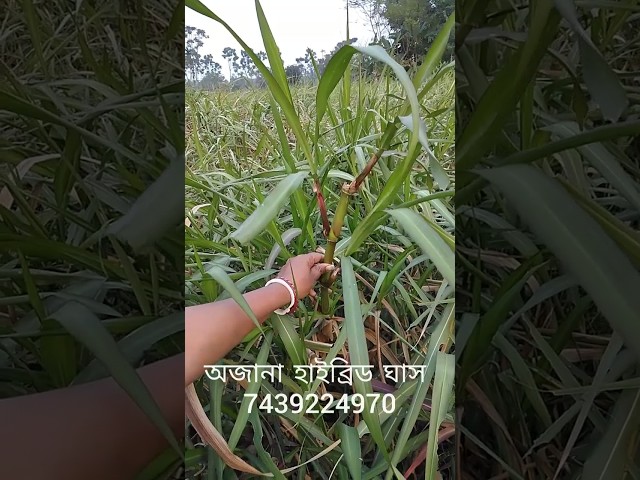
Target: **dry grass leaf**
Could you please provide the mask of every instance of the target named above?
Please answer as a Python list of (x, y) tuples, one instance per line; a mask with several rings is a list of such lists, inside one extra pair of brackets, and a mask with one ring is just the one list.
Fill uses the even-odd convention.
[(229, 448), (225, 440), (222, 436), (211, 423), (203, 409), (197, 396), (194, 385), (190, 384), (185, 391), (185, 398), (186, 402), (185, 407), (186, 414), (194, 427), (204, 442), (212, 447), (217, 454), (224, 462), (228, 466), (236, 470), (261, 476), (273, 477), (272, 473), (263, 473), (256, 469), (234, 454)]

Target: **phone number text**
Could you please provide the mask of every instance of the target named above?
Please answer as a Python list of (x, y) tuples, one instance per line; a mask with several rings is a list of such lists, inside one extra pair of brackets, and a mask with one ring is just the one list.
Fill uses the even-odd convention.
[(244, 395), (249, 399), (248, 414), (255, 409), (268, 413), (284, 414), (289, 412), (296, 414), (302, 413), (309, 414), (358, 413), (362, 413), (366, 410), (372, 413), (378, 412), (379, 408), (385, 413), (394, 413), (396, 397), (390, 393), (368, 393), (364, 395), (357, 393), (350, 395), (346, 394), (336, 397), (329, 393), (319, 395), (315, 393), (309, 392), (304, 394), (294, 393), (289, 395), (282, 393), (273, 395), (268, 394), (260, 398), (258, 394), (248, 393)]

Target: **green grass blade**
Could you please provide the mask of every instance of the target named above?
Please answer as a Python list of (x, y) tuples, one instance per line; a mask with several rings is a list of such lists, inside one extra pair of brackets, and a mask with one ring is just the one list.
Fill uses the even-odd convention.
[(521, 163), (530, 163), (549, 156), (553, 154), (598, 142), (613, 140), (619, 137), (640, 135), (640, 121), (636, 120), (631, 120), (614, 124), (607, 124), (599, 126), (593, 128), (559, 140), (514, 153), (510, 155), (500, 162), (501, 165)]
[(436, 360), (432, 401), (432, 407), (429, 425), (429, 434), (427, 455), (426, 459), (425, 480), (436, 480), (436, 472), (438, 464), (438, 432), (452, 401), (453, 387), (455, 375), (455, 355), (445, 353), (437, 351)]
[(429, 256), (444, 278), (448, 281), (450, 285), (455, 285), (455, 257), (452, 250), (424, 218), (415, 212), (409, 209), (396, 209), (387, 211), (398, 223), (409, 236), (422, 250), (425, 254)]
[[(627, 199), (632, 206), (638, 211), (640, 211), (640, 190), (637, 184), (624, 169), (616, 158), (607, 150), (603, 144), (597, 143), (591, 143), (577, 148), (583, 158), (599, 171), (602, 176), (607, 179), (611, 186), (615, 187), (620, 194)], [(561, 139), (573, 137), (580, 133), (579, 126), (573, 122), (562, 122), (551, 125), (545, 129), (557, 134)]]
[(525, 478), (521, 475), (508, 464), (504, 459), (499, 456), (479, 438), (470, 431), (464, 426), (460, 426), (460, 430), (462, 434), (482, 450), (505, 470), (505, 472), (508, 472), (513, 480), (525, 480)]
[(120, 267), (112, 261), (108, 260), (104, 260), (84, 249), (62, 243), (44, 238), (31, 237), (25, 240), (21, 235), (0, 233), (0, 251), (5, 252), (11, 252), (21, 250), (24, 254), (35, 258), (56, 260), (63, 259), (73, 265), (87, 267), (92, 270), (98, 272), (110, 272), (120, 277), (124, 277), (124, 273)]
[(426, 81), (430, 74), (441, 61), (444, 53), (452, 30), (455, 23), (455, 14), (451, 14), (433, 41), (419, 69), (414, 78), (413, 83), (416, 90), (419, 90), (422, 83)]
[(54, 189), (56, 201), (62, 212), (66, 208), (69, 195), (72, 188), (74, 179), (73, 176), (74, 172), (77, 172), (81, 153), (82, 141), (81, 137), (77, 131), (68, 130), (63, 154), (61, 158), (62, 161), (56, 173), (54, 181)]
[[(418, 132), (418, 139), (424, 150), (428, 154), (430, 171), (435, 181), (442, 190), (447, 189), (451, 182), (446, 172), (429, 147), (425, 123), (421, 118)], [(398, 119), (409, 131), (413, 132), (413, 125), (410, 116), (399, 116)]]
[(472, 168), (482, 157), (495, 141), (495, 137), (508, 117), (513, 112), (522, 93), (530, 82), (536, 71), (540, 61), (554, 37), (561, 17), (554, 8), (551, 0), (538, 0), (532, 11), (531, 22), (526, 41), (509, 59), (486, 90), (475, 107), (467, 125), (457, 141), (459, 146), (456, 152), (456, 165), (458, 169)]
[(60, 324), (49, 317), (42, 322), (40, 331), (44, 334), (40, 341), (39, 356), (41, 364), (50, 376), (53, 385), (58, 388), (66, 387), (71, 384), (77, 371), (77, 363), (78, 353), (77, 345), (74, 338), (67, 334), (59, 335), (51, 334), (52, 331), (60, 330)]
[(555, 6), (577, 35), (584, 80), (593, 98), (599, 105), (605, 119), (614, 122), (618, 120), (628, 105), (626, 93), (618, 77), (592, 41), (591, 37), (583, 28), (577, 12), (574, 0), (554, 0)]
[(44, 54), (42, 36), (43, 32), (37, 10), (32, 0), (22, 0), (22, 8), (30, 34), (32, 44), (41, 69), (44, 76), (48, 78), (48, 64), (44, 58)]
[[(404, 68), (391, 57), (382, 47), (375, 45), (364, 47), (345, 45), (337, 51), (329, 61), (318, 85), (316, 96), (316, 132), (318, 132), (320, 124), (329, 104), (329, 98), (350, 63), (352, 56), (356, 53), (367, 55), (389, 66), (397, 77), (403, 88), (410, 106), (413, 130), (407, 150), (407, 160), (412, 157), (418, 146), (418, 133), (420, 126), (420, 119), (419, 115), (420, 109), (416, 91), (410, 78)], [(405, 160), (403, 164), (410, 163)]]
[[(544, 175), (539, 169), (526, 165), (515, 165), (478, 172), (504, 193), (530, 228), (562, 262), (589, 294), (615, 330), (625, 339), (625, 343), (636, 352), (640, 352), (640, 328), (635, 320), (640, 309), (640, 297), (637, 293), (637, 287), (640, 283), (640, 274), (631, 265), (628, 258), (602, 229), (595, 220), (582, 210), (558, 182)], [(542, 197), (539, 192), (546, 192)]]
[(225, 271), (221, 267), (216, 265), (207, 271), (207, 274), (222, 286), (230, 295), (233, 300), (241, 307), (244, 312), (253, 322), (260, 331), (264, 334), (264, 332), (260, 323), (244, 297), (233, 281)]
[(338, 435), (341, 440), (341, 447), (347, 467), (349, 471), (351, 479), (356, 480), (360, 480), (362, 476), (362, 454), (360, 440), (357, 430), (353, 427), (346, 425), (340, 422), (337, 426), (337, 431)]
[(255, 0), (255, 6), (262, 37), (272, 74), (289, 101), (293, 106), (293, 102), (280, 52), (274, 38), (259, 0)]
[(274, 314), (271, 318), (271, 324), (282, 342), (289, 357), (292, 361), (294, 365), (305, 365), (308, 363), (304, 342), (300, 335), (296, 330), (294, 326), (293, 320), (291, 317)]
[(108, 148), (120, 154), (136, 163), (140, 162), (139, 154), (134, 151), (90, 131), (80, 127), (75, 123), (64, 118), (50, 111), (28, 102), (21, 98), (8, 92), (0, 92), (0, 105), (6, 110), (28, 118), (36, 119), (65, 127), (70, 130), (78, 132), (88, 144)]
[[(351, 260), (349, 257), (342, 257), (341, 262), (344, 297), (345, 318), (351, 365), (370, 365), (357, 284)], [(366, 398), (367, 393), (372, 394), (372, 387), (370, 382), (364, 381), (354, 374), (353, 383), (355, 392), (362, 394), (365, 398), (365, 409), (362, 413), (365, 422), (375, 442), (386, 457), (389, 455), (384, 440), (379, 419), (377, 415), (371, 412), (371, 400)]]
[(307, 172), (296, 172), (298, 173), (288, 175), (275, 187), (258, 207), (241, 225), (236, 231), (231, 234), (230, 238), (237, 240), (242, 244), (247, 244), (254, 238), (263, 233), (268, 224), (275, 219), (281, 209), (289, 200), (291, 194), (299, 187), (308, 174)]
[(640, 417), (640, 389), (628, 391), (623, 391), (615, 405), (606, 431), (594, 451), (584, 464), (583, 475), (584, 480), (605, 480), (619, 478), (625, 478), (625, 473), (629, 456), (629, 448), (637, 434)]
[(568, 459), (574, 446), (577, 442), (586, 420), (591, 409), (594, 408), (597, 395), (601, 392), (600, 388), (605, 379), (623, 344), (622, 339), (614, 333), (604, 353), (593, 378), (593, 381), (589, 392), (584, 396), (580, 411), (570, 435), (566, 443), (555, 473), (554, 480), (564, 471), (564, 466)]
[(280, 471), (272, 458), (263, 446), (262, 441), (264, 435), (258, 409), (254, 408), (249, 415), (248, 419), (253, 427), (253, 443), (260, 459), (265, 467), (261, 470), (265, 472), (269, 471), (275, 480), (286, 480), (286, 478)]
[(37, 286), (31, 273), (28, 262), (22, 251), (18, 250), (18, 254), (22, 268), (23, 275), (23, 279), (30, 302), (40, 322), (43, 322), (46, 318), (46, 311), (44, 306)]
[[(231, 433), (227, 442), (230, 450), (234, 450), (246, 426), (250, 413), (249, 409), (250, 399), (246, 394), (257, 394), (260, 389), (262, 381), (261, 375), (257, 375), (257, 381), (250, 380), (243, 397), (242, 402), (238, 410), (238, 415), (236, 419)], [(256, 365), (266, 365), (271, 346), (273, 332), (270, 331), (265, 334), (265, 337), (256, 360)]]
[(532, 373), (529, 367), (516, 348), (499, 332), (493, 337), (493, 342), (496, 346), (505, 356), (510, 363), (514, 374), (524, 388), (524, 392), (529, 402), (536, 412), (542, 421), (543, 425), (548, 428), (552, 423), (550, 414), (535, 381)]
[(639, 232), (617, 218), (604, 208), (591, 199), (586, 197), (578, 192), (571, 184), (559, 178), (565, 188), (585, 211), (586, 211), (597, 221), (610, 237), (614, 239), (620, 247), (632, 260), (636, 268), (640, 269), (640, 232)]
[[(118, 347), (120, 351), (130, 364), (134, 364), (140, 360), (146, 351), (158, 342), (172, 335), (184, 330), (184, 312), (177, 312), (152, 321), (136, 329), (118, 341)], [(74, 383), (82, 383), (99, 379), (107, 374), (105, 367), (98, 359), (94, 359), (74, 378)]]
[(497, 294), (496, 299), (482, 316), (475, 328), (465, 347), (464, 354), (461, 359), (460, 378), (459, 386), (464, 385), (472, 373), (491, 352), (491, 344), (496, 333), (509, 317), (525, 283), (541, 265), (541, 255), (537, 255), (525, 261), (503, 281)]
[[(417, 419), (423, 408), (423, 403), (436, 370), (437, 356), (442, 345), (447, 343), (453, 331), (453, 309), (451, 309), (448, 316), (444, 317), (437, 326), (429, 339), (429, 343), (423, 363), (426, 369), (424, 380), (416, 380), (417, 386), (415, 391), (396, 444), (390, 464), (390, 467), (395, 467), (401, 458), (402, 451), (415, 425)], [(387, 478), (389, 478), (390, 468), (387, 474)]]
[[(156, 241), (164, 235), (179, 222), (183, 215), (184, 203), (184, 193), (173, 188), (176, 176), (184, 178), (184, 163), (181, 158), (177, 157), (172, 159), (168, 166), (160, 175), (136, 200), (127, 213), (110, 225), (107, 231), (131, 245), (136, 251)], [(164, 213), (159, 221), (154, 215), (160, 207)]]
[(127, 279), (133, 291), (141, 311), (142, 311), (143, 315), (151, 315), (152, 313), (151, 307), (138, 272), (136, 270), (133, 264), (124, 249), (114, 237), (109, 237), (110, 242), (114, 249), (116, 254), (120, 260), (124, 270)]

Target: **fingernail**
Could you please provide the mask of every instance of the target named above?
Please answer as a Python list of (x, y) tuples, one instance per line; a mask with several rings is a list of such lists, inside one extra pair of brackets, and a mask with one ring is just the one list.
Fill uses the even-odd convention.
[(326, 268), (327, 271), (331, 271), (335, 269), (335, 266), (333, 265), (328, 265)]

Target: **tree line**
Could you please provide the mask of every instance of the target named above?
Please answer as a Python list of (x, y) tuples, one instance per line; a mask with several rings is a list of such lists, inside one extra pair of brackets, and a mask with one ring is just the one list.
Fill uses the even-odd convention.
[[(418, 65), (449, 15), (454, 11), (455, 0), (347, 0), (349, 8), (361, 12), (368, 22), (374, 37), (372, 43), (381, 45), (408, 69)], [(188, 84), (199, 88), (210, 89), (223, 85), (233, 88), (243, 88), (249, 86), (263, 87), (263, 80), (253, 62), (245, 51), (226, 46), (221, 53), (227, 65), (222, 65), (214, 60), (211, 54), (201, 54), (204, 41), (208, 36), (205, 31), (188, 25), (185, 30), (185, 70)], [(313, 82), (322, 74), (327, 63), (336, 51), (347, 43), (355, 43), (358, 39), (352, 38), (347, 41), (338, 42), (330, 52), (317, 52), (309, 48), (291, 64), (285, 67), (286, 74), (292, 84), (304, 82)], [(354, 71), (360, 71), (367, 75), (374, 75), (380, 67), (370, 59), (357, 56)], [(444, 57), (453, 55), (453, 40), (451, 39)], [(262, 60), (266, 60), (266, 52), (255, 52)]]

